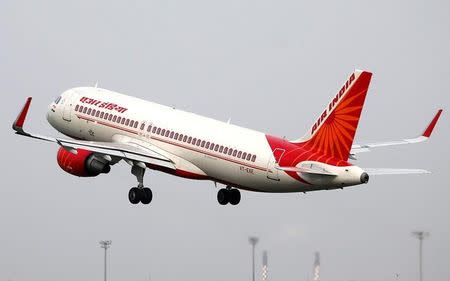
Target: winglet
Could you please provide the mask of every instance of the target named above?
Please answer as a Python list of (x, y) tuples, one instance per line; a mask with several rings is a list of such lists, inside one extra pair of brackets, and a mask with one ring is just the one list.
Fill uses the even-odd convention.
[(14, 122), (12, 126), (13, 130), (14, 130), (17, 132), (23, 132), (23, 125), (25, 121), (32, 99), (32, 97), (28, 97), (21, 111)]
[(429, 138), (430, 137), (437, 122), (440, 117), (441, 114), (443, 110), (441, 108), (436, 114), (432, 120), (429, 124), (425, 131), (423, 132), (422, 136)]

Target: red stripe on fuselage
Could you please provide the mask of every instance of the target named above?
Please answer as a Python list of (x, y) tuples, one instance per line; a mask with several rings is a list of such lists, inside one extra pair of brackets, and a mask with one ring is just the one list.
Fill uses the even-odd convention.
[(127, 128), (125, 128), (111, 124), (88, 117), (82, 116), (77, 114), (76, 116), (81, 119), (88, 120), (86, 121), (96, 122), (96, 123), (110, 127), (124, 131), (135, 134), (138, 134), (138, 132), (131, 130)]

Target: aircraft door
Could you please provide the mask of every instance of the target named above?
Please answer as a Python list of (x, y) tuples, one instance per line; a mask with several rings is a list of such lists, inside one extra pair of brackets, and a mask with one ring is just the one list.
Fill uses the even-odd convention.
[(278, 166), (281, 159), (286, 150), (283, 149), (277, 148), (273, 150), (273, 156), (275, 157), (271, 157), (269, 160), (267, 168), (267, 178), (278, 181), (280, 180), (279, 175), (279, 170), (275, 168)]
[(150, 139), (151, 135), (152, 126), (152, 122), (151, 122), (147, 120), (143, 120), (142, 122), (141, 120), (139, 127), (138, 126), (139, 131), (139, 135), (148, 139)]
[(63, 120), (70, 122), (71, 122), (72, 106), (74, 98), (72, 95), (69, 95), (64, 99), (63, 104), (63, 112), (62, 116)]

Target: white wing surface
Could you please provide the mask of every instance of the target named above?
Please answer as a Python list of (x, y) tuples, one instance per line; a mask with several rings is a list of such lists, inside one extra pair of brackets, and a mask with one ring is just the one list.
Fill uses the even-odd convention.
[(399, 140), (393, 141), (381, 142), (362, 144), (356, 144), (352, 145), (352, 148), (350, 152), (350, 158), (354, 158), (354, 155), (358, 153), (367, 152), (371, 151), (372, 148), (400, 145), (418, 143), (428, 140), (442, 112), (441, 108), (436, 114), (422, 134), (418, 137)]
[(419, 169), (399, 169), (381, 168), (363, 168), (370, 176), (383, 175), (392, 175), (411, 174), (429, 174), (430, 172), (425, 170)]

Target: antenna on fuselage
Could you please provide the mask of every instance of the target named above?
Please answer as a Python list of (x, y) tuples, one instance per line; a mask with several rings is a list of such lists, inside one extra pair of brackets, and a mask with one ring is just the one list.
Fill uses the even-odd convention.
[(227, 124), (231, 124), (231, 117), (227, 120)]
[(94, 88), (97, 88), (98, 86), (98, 80), (97, 80), (94, 86)]

